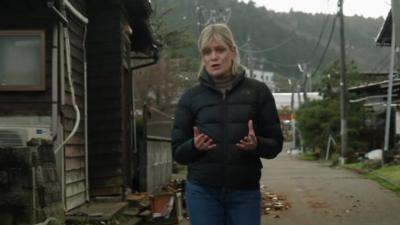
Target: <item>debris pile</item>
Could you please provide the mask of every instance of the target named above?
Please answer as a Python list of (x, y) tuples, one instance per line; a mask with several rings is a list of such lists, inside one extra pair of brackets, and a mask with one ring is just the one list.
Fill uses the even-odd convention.
[(271, 215), (276, 218), (279, 218), (279, 215), (275, 212), (286, 210), (290, 208), (291, 208), (291, 206), (284, 195), (279, 194), (269, 191), (267, 186), (263, 185), (261, 185), (261, 189), (260, 187), (262, 198), (262, 213), (265, 215)]
[(184, 216), (184, 202), (182, 194), (184, 190), (185, 184), (184, 180), (177, 179), (170, 182), (170, 183), (160, 188), (158, 192), (152, 193), (140, 192), (132, 193), (127, 196), (127, 200), (129, 201), (131, 206), (133, 206), (138, 210), (133, 213), (142, 218), (146, 224), (174, 224), (178, 223), (183, 220)]

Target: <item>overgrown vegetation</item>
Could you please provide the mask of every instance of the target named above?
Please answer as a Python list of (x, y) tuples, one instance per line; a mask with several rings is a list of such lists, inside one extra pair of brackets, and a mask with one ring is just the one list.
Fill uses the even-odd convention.
[[(340, 153), (340, 97), (339, 74), (340, 66), (337, 60), (322, 73), (326, 76), (322, 80), (319, 88), (323, 99), (306, 103), (301, 106), (296, 113), (297, 124), (301, 132), (305, 148), (309, 151), (321, 157), (325, 157), (326, 153), (325, 151), (330, 134), (336, 141), (334, 149), (336, 153)], [(366, 151), (367, 141), (362, 138), (361, 132), (364, 128), (364, 123), (366, 115), (364, 107), (360, 104), (349, 104), (347, 109), (348, 117), (348, 144), (349, 148), (346, 154), (347, 158), (351, 160), (358, 157), (360, 151)], [(357, 84), (360, 80), (355, 63), (352, 62), (347, 65), (348, 73), (349, 86)]]

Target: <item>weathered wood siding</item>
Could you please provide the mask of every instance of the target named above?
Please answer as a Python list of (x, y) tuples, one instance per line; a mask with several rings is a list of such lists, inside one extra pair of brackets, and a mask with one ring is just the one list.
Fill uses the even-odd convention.
[[(52, 82), (51, 67), (53, 40), (52, 34), (54, 25), (58, 23), (57, 19), (48, 7), (45, 1), (37, 0), (29, 1), (0, 1), (0, 30), (45, 30), (46, 49), (45, 52), (45, 62), (46, 87), (45, 91), (40, 91), (0, 92), (0, 116), (14, 116), (18, 115), (31, 116), (51, 116), (51, 112), (52, 98), (51, 100)], [(71, 45), (72, 65), (72, 75), (74, 83), (76, 101), (81, 112), (81, 121), (80, 126), (76, 134), (68, 143), (65, 147), (64, 156), (65, 161), (64, 165), (65, 175), (63, 182), (65, 185), (65, 191), (64, 195), (66, 200), (65, 204), (67, 209), (73, 208), (85, 202), (85, 193), (86, 189), (85, 178), (85, 146), (84, 123), (84, 95), (83, 62), (83, 47), (82, 43), (83, 39), (84, 27), (82, 23), (68, 12), (67, 18), (70, 22), (69, 29), (69, 33)], [(64, 82), (65, 84), (65, 104), (62, 108), (62, 124), (64, 128), (64, 138), (72, 131), (76, 117), (72, 104), (71, 93), (67, 77), (65, 72)], [(80, 11), (85, 14), (86, 8), (85, 0), (69, 0)], [(67, 70), (65, 64), (63, 69)]]
[[(46, 79), (45, 84), (47, 88), (43, 91), (18, 91), (20, 92), (4, 91), (0, 91), (0, 116), (14, 116), (18, 115), (31, 116), (51, 116), (51, 60), (52, 32), (53, 18), (44, 1), (31, 1), (27, 2), (21, 1), (0, 1), (0, 30), (45, 30), (45, 36), (46, 47), (45, 54), (45, 73)], [(40, 4), (36, 2), (43, 2)]]
[[(73, 81), (76, 103), (80, 111), (81, 118), (80, 120), (80, 124), (76, 133), (65, 146), (65, 181), (65, 200), (67, 210), (74, 208), (84, 203), (86, 199), (86, 189), (87, 191), (85, 175), (86, 173), (85, 152), (85, 120), (84, 116), (85, 108), (84, 101), (85, 103), (84, 68), (84, 42), (85, 24), (67, 10), (67, 18), (69, 22), (68, 28), (71, 48), (70, 47), (71, 59), (72, 77)], [(72, 132), (76, 118), (76, 114), (72, 102), (72, 95), (67, 75), (65, 71), (64, 81), (65, 85), (65, 104), (62, 108), (63, 112), (62, 122), (64, 129), (64, 137), (66, 137)], [(86, 15), (87, 9), (86, 1), (82, 0), (70, 0), (71, 4), (80, 12), (84, 15)]]
[(124, 187), (129, 186), (130, 156), (129, 118), (131, 103), (131, 79), (127, 64), (124, 69), (122, 48), (128, 44), (122, 37), (124, 20), (122, 6), (119, 1), (89, 0), (89, 18), (91, 21), (89, 25), (88, 48), (88, 99), (89, 103), (88, 107), (89, 111), (88, 125), (89, 131), (89, 155), (90, 183), (91, 195), (95, 196), (114, 195), (123, 195), (124, 191)]

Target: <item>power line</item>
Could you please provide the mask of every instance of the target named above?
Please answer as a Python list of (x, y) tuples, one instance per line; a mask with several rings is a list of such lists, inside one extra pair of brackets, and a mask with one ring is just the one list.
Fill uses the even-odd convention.
[(258, 54), (263, 53), (274, 50), (286, 44), (294, 38), (294, 35), (292, 35), (292, 36), (288, 38), (282, 42), (278, 44), (271, 47), (269, 47), (265, 49), (258, 50), (244, 49), (240, 47), (239, 46), (239, 50), (240, 50), (247, 53), (251, 53)]
[[(307, 60), (305, 61), (308, 65), (310, 63), (312, 59), (315, 55), (316, 51), (319, 46), (322, 39), (323, 34), (324, 34), (326, 29), (331, 15), (328, 15), (325, 20), (324, 22), (318, 38), (318, 40), (311, 53)], [(335, 16), (333, 19), (335, 20)]]
[(320, 68), (326, 55), (327, 51), (329, 48), (335, 30), (336, 20), (338, 16), (338, 13), (334, 18), (329, 36), (329, 38), (322, 55), (318, 63), (316, 68), (313, 72), (311, 76), (313, 77), (318, 71)]
[(263, 58), (266, 63), (269, 64), (270, 64), (282, 67), (298, 67), (298, 64), (290, 64), (280, 63), (266, 59), (267, 58)]

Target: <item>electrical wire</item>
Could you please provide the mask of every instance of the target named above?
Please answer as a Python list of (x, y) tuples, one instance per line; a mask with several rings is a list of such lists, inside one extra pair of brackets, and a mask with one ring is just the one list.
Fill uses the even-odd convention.
[(298, 64), (290, 64), (280, 63), (266, 59), (267, 58), (262, 58), (264, 59), (264, 63), (265, 62), (268, 64), (270, 64), (282, 67), (298, 67)]
[(336, 14), (332, 23), (331, 32), (330, 30), (329, 38), (322, 55), (315, 70), (313, 72), (311, 76), (312, 77), (317, 73), (321, 66), (325, 58), (327, 51), (328, 50), (331, 43), (332, 39), (335, 29), (336, 21), (338, 17), (338, 14)]
[[(323, 35), (324, 34), (326, 29), (331, 15), (329, 14), (326, 18), (324, 22), (318, 38), (318, 40), (311, 53), (309, 57), (305, 60), (305, 64), (309, 64), (314, 56), (315, 56), (316, 52), (316, 51), (320, 45)], [(334, 18), (333, 18), (334, 20), (336, 19)]]
[(265, 49), (257, 50), (244, 49), (239, 47), (238, 49), (241, 51), (248, 53), (252, 53), (257, 54), (263, 53), (274, 50), (286, 44), (291, 41), (294, 37), (294, 35), (292, 35), (292, 36), (288, 38), (282, 42), (278, 44), (271, 47)]

